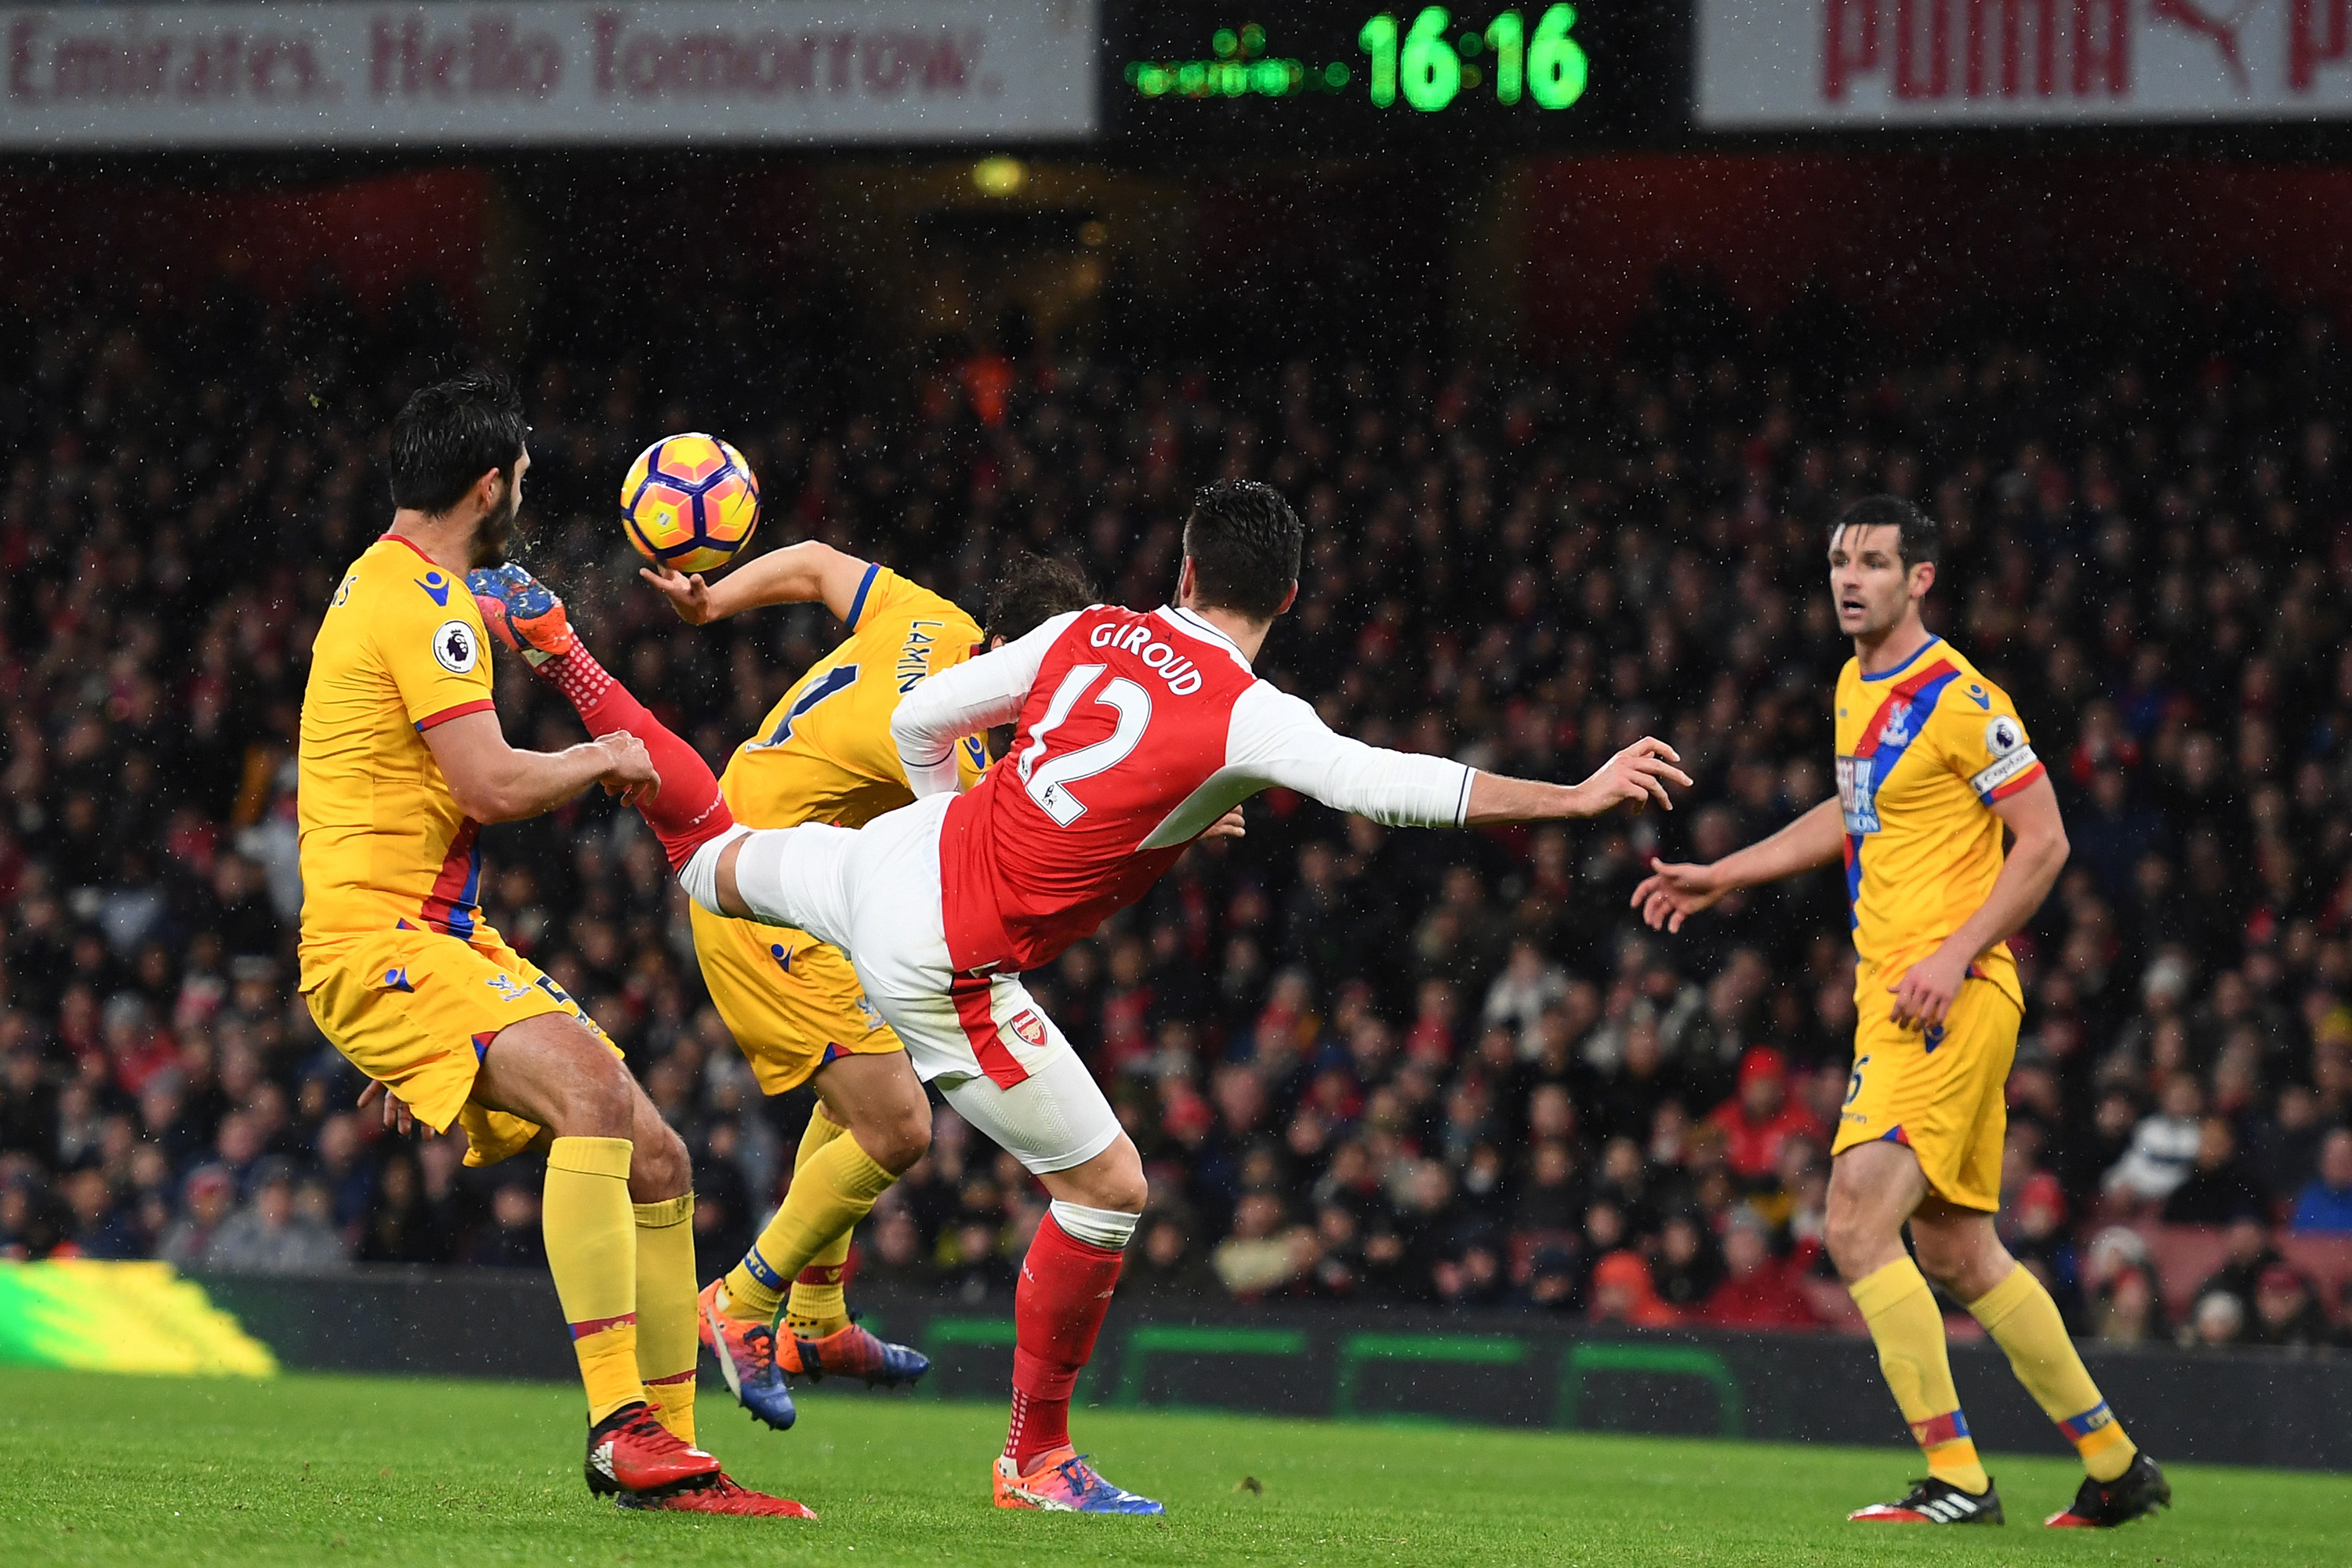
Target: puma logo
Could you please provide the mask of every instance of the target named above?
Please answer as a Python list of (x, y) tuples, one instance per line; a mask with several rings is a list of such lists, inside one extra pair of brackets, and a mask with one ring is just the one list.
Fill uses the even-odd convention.
[(2209, 41), (2217, 50), (2239, 96), (2250, 96), (2252, 91), (2251, 79), (2243, 60), (2240, 36), (2246, 19), (2260, 0), (2238, 0), (2220, 16), (2205, 9), (2195, 0), (2149, 0), (2148, 15), (2151, 21), (2168, 24)]

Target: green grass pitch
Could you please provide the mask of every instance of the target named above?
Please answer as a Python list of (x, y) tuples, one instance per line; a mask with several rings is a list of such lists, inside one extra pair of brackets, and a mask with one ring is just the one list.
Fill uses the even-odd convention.
[(800, 1497), (821, 1513), (817, 1524), (624, 1515), (588, 1498), (580, 1479), (582, 1411), (570, 1387), (293, 1375), (265, 1381), (187, 1381), (0, 1370), (0, 1564), (139, 1564), (139, 1568), (377, 1563), (612, 1564), (822, 1563), (873, 1568), (899, 1563), (1331, 1563), (1649, 1565), (2027, 1563), (2240, 1564), (2293, 1568), (2352, 1562), (2352, 1487), (2344, 1477), (2179, 1466), (2174, 1512), (2109, 1534), (2043, 1531), (2037, 1521), (2071, 1497), (2077, 1471), (2058, 1457), (1990, 1457), (2013, 1522), (2001, 1531), (1846, 1526), (1844, 1510), (1900, 1490), (1916, 1458), (1898, 1451), (1297, 1422), (1196, 1414), (1077, 1412), (1076, 1434), (1114, 1479), (1167, 1502), (1166, 1521), (1002, 1513), (989, 1507), (986, 1469), (1002, 1435), (998, 1407), (815, 1391), (789, 1435), (757, 1429), (718, 1392), (702, 1394), (702, 1437), (744, 1482)]

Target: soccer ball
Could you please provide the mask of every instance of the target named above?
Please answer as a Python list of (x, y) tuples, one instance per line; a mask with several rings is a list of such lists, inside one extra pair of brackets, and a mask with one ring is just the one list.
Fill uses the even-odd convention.
[(751, 539), (760, 517), (758, 485), (744, 457), (728, 443), (703, 433), (686, 433), (659, 439), (635, 458), (623, 483), (620, 500), (625, 527), (632, 544), (654, 564), (685, 574), (709, 573), (728, 563)]

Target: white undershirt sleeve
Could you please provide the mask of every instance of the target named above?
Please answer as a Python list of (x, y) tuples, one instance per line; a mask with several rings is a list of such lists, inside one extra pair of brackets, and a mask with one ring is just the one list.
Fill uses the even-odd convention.
[(901, 700), (891, 719), (892, 734), (909, 787), (918, 799), (956, 789), (958, 775), (953, 749), (959, 739), (1017, 719), (1048, 650), (1081, 611), (1052, 617), (1019, 639), (927, 678)]
[(1336, 809), (1391, 826), (1459, 826), (1465, 817), (1473, 769), (1450, 759), (1376, 748), (1332, 731), (1307, 703), (1261, 680), (1237, 700), (1233, 711), (1227, 751), (1227, 771), (1255, 781), (1259, 788), (1276, 785), (1291, 788)]

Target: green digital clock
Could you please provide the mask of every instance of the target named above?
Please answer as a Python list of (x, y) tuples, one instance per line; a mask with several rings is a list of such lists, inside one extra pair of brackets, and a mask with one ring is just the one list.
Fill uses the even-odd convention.
[(1214, 30), (1207, 59), (1129, 61), (1123, 73), (1126, 83), (1140, 97), (1241, 98), (1344, 92), (1360, 82), (1373, 106), (1385, 109), (1401, 101), (1412, 110), (1433, 113), (1448, 109), (1462, 94), (1490, 87), (1496, 103), (1508, 106), (1526, 100), (1549, 111), (1571, 108), (1584, 96), (1589, 68), (1587, 55), (1573, 35), (1577, 12), (1568, 4), (1553, 4), (1540, 12), (1531, 33), (1518, 10), (1503, 10), (1483, 27), (1448, 37), (1454, 19), (1444, 6), (1426, 5), (1405, 20), (1387, 10), (1365, 17), (1355, 39), (1360, 60), (1318, 62), (1268, 54), (1266, 30), (1255, 22)]
[(1441, 5), (1391, 8), (1322, 0), (1296, 0), (1252, 19), (1218, 4), (1138, 0), (1112, 10), (1107, 107), (1113, 133), (1137, 138), (1214, 139), (1272, 148), (1350, 150), (1444, 134), (1443, 126), (1519, 145), (1575, 141), (1601, 132), (1624, 133), (1675, 121), (1675, 29), (1641, 0), (1559, 0), (1469, 11)]

